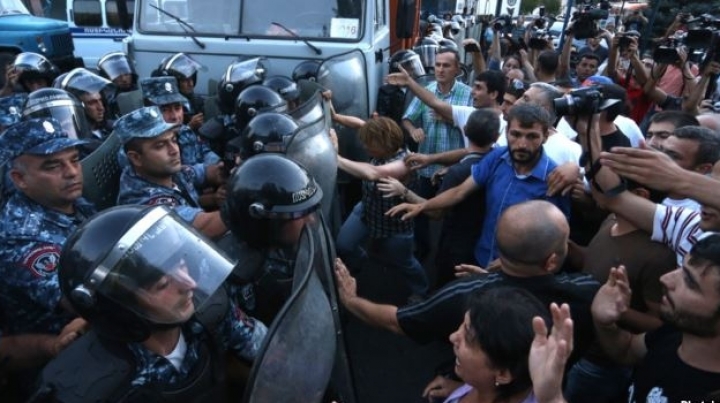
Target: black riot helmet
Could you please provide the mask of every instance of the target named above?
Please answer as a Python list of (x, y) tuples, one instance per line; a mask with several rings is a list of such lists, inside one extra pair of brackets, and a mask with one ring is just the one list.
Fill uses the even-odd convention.
[[(146, 339), (152, 331), (178, 326), (190, 319), (196, 311), (202, 308), (231, 272), (233, 265), (206, 239), (165, 206), (143, 206), (125, 205), (107, 209), (87, 220), (66, 241), (60, 256), (59, 283), (63, 295), (77, 312), (105, 337), (128, 342), (138, 342)], [(160, 300), (156, 286), (161, 280), (164, 288), (173, 287), (172, 291), (176, 296), (169, 300)]]
[(225, 224), (237, 238), (256, 248), (279, 247), (289, 246), (282, 241), (281, 232), (283, 224), (290, 220), (306, 216), (319, 208), (323, 193), (321, 189), (305, 168), (283, 155), (274, 153), (267, 153), (253, 156), (242, 163), (233, 174), (227, 184), (228, 196), (221, 207), (221, 216)]
[(427, 37), (422, 37), (416, 44), (413, 50), (415, 52), (419, 55), (421, 62), (427, 72), (434, 69), (435, 60), (439, 45), (437, 41), (431, 38)]
[(299, 99), (300, 93), (297, 83), (287, 76), (276, 75), (268, 77), (262, 82), (263, 86), (270, 88), (276, 92), (289, 104), (291, 103), (296, 104)]
[(84, 95), (97, 93), (101, 95), (103, 101), (106, 105), (114, 99), (117, 89), (114, 83), (107, 79), (84, 68), (76, 68), (69, 72), (63, 74), (57, 78), (54, 87), (65, 90), (80, 99)]
[(33, 89), (26, 84), (30, 81), (43, 80), (47, 81), (45, 86), (50, 87), (53, 83), (54, 79), (58, 76), (59, 72), (56, 66), (44, 56), (40, 54), (29, 52), (24, 52), (17, 55), (13, 63), (13, 67), (18, 73), (18, 81), (26, 92), (32, 92)]
[(297, 131), (299, 127), (298, 123), (291, 117), (283, 113), (269, 112), (258, 115), (252, 119), (242, 133), (241, 138), (242, 138), (241, 157), (245, 159), (253, 155), (266, 152), (286, 153), (287, 143)]
[(235, 107), (235, 103), (238, 96), (243, 90), (255, 84), (261, 84), (267, 73), (266, 61), (262, 58), (253, 58), (247, 60), (234, 62), (229, 65), (218, 84), (217, 88), (218, 104), (219, 109), (225, 114), (232, 114)]
[(124, 91), (136, 87), (138, 76), (128, 58), (123, 52), (110, 52), (99, 59), (97, 67), (101, 75), (114, 82), (119, 77), (126, 74), (131, 76), (131, 86), (127, 88), (120, 88)]
[(65, 90), (54, 88), (44, 88), (35, 91), (29, 94), (22, 110), (22, 120), (27, 120), (35, 118), (53, 118), (59, 122), (70, 138), (75, 138), (79, 139), (92, 138), (92, 133), (86, 118), (84, 108), (81, 102), (73, 95)]
[(291, 76), (293, 81), (297, 82), (301, 80), (308, 80), (310, 81), (319, 82), (323, 77), (329, 73), (322, 65), (320, 61), (314, 60), (307, 60), (298, 64), (294, 69)]
[(396, 73), (400, 71), (399, 68), (400, 66), (409, 73), (412, 77), (416, 78), (426, 74), (423, 66), (417, 53), (411, 50), (399, 50), (393, 54), (389, 60), (390, 73)]
[(287, 104), (283, 98), (276, 92), (265, 86), (258, 85), (249, 87), (242, 91), (238, 96), (235, 102), (235, 117), (236, 129), (240, 131), (244, 130), (248, 123), (256, 116), (262, 113), (269, 112), (285, 112), (287, 109)]
[(163, 61), (158, 69), (161, 75), (170, 75), (175, 77), (179, 80), (184, 79), (191, 79), (194, 86), (197, 82), (197, 77), (198, 71), (205, 69), (200, 63), (196, 61), (191, 57), (183, 53), (177, 53), (163, 60)]

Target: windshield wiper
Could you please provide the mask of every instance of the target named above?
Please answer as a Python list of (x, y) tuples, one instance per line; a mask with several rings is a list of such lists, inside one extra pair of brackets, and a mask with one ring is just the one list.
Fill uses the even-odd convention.
[(179, 17), (153, 4), (149, 4), (149, 6), (155, 9), (169, 17), (175, 20), (184, 31), (193, 41), (197, 45), (202, 49), (206, 49), (206, 45), (204, 43), (197, 39), (195, 35), (191, 34), (191, 32), (197, 32), (195, 28), (191, 25)]
[(312, 44), (307, 40), (301, 37), (294, 32), (283, 25), (277, 22), (271, 22), (271, 24), (277, 26), (282, 29), (293, 37), (302, 41), (318, 55), (322, 55), (322, 50), (316, 46)]

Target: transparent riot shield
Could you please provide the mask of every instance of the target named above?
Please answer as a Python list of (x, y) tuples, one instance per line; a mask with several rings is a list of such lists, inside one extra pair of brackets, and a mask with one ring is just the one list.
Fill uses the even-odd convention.
[(271, 325), (264, 343), (252, 369), (243, 400), (247, 403), (285, 402), (290, 403), (313, 403), (322, 401), (332, 372), (336, 351), (335, 327), (331, 305), (314, 268), (314, 238), (306, 228), (301, 238), (300, 249), (307, 252), (298, 255), (295, 264), (294, 273), (300, 278), (293, 293)]
[[(334, 217), (336, 205), (334, 196), (337, 176), (337, 158), (335, 149), (329, 136), (329, 123), (330, 111), (322, 97), (319, 89), (315, 88), (311, 93), (304, 85), (301, 89), (301, 105), (289, 114), (300, 123), (300, 128), (286, 144), (285, 155), (304, 166), (319, 184), (323, 191), (322, 210), (326, 217)], [(303, 95), (307, 95), (307, 99), (303, 99)]]

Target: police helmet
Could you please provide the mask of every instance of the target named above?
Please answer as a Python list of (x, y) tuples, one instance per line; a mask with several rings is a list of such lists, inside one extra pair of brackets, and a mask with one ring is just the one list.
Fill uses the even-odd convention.
[(443, 51), (448, 49), (453, 50), (457, 52), (458, 51), (458, 47), (456, 42), (452, 40), (447, 38), (442, 39), (437, 42), (439, 46), (438, 51)]
[(84, 108), (81, 102), (73, 95), (65, 90), (54, 88), (44, 88), (35, 91), (29, 94), (22, 109), (22, 120), (27, 120), (35, 118), (54, 118), (60, 123), (64, 131), (67, 131), (68, 137), (79, 139), (92, 138), (92, 133), (86, 118)]
[(277, 75), (268, 77), (262, 82), (263, 86), (270, 88), (276, 92), (289, 103), (298, 101), (300, 94), (297, 83), (290, 78), (285, 76)]
[(253, 118), (261, 113), (273, 111), (276, 112), (285, 112), (287, 109), (287, 105), (284, 99), (276, 92), (265, 86), (258, 85), (249, 87), (242, 91), (237, 97), (235, 104), (235, 118), (236, 128), (241, 132)]
[(169, 75), (174, 76), (177, 80), (186, 79), (191, 79), (194, 86), (197, 82), (197, 75), (199, 70), (203, 70), (205, 68), (201, 64), (189, 56), (183, 53), (177, 53), (165, 59), (158, 69), (161, 75)]
[(400, 66), (408, 72), (413, 77), (419, 77), (425, 75), (425, 71), (418, 55), (418, 54), (411, 50), (399, 50), (392, 55), (389, 61), (390, 69), (391, 74), (401, 71), (399, 69)]
[(427, 37), (423, 37), (418, 41), (413, 49), (413, 51), (417, 53), (420, 58), (422, 64), (426, 70), (434, 69), (435, 59), (439, 46), (438, 42), (431, 38)]
[(242, 133), (242, 150), (241, 155), (244, 160), (253, 155), (265, 152), (275, 152), (284, 153), (286, 150), (287, 143), (297, 131), (299, 126), (293, 118), (284, 113), (268, 112), (257, 116), (252, 119)]
[(234, 105), (238, 95), (245, 89), (252, 85), (261, 83), (265, 77), (267, 72), (266, 61), (261, 58), (254, 58), (247, 60), (234, 62), (229, 65), (218, 84), (217, 90), (218, 102), (218, 106), (223, 113), (228, 114), (232, 114), (234, 109)]
[(110, 52), (99, 59), (97, 67), (101, 74), (103, 76), (113, 81), (118, 77), (125, 74), (130, 74), (132, 77), (132, 81), (133, 85), (137, 82), (138, 76), (128, 58), (123, 52)]
[[(231, 272), (233, 265), (208, 241), (165, 206), (148, 206), (122, 205), (105, 210), (87, 220), (67, 239), (60, 256), (59, 283), (63, 295), (77, 312), (105, 337), (128, 342), (144, 341), (152, 331), (180, 325), (190, 319), (196, 311), (202, 308)], [(164, 287), (171, 286), (176, 297), (161, 304), (156, 297), (159, 292), (154, 286), (163, 280)]]
[(221, 207), (221, 216), (225, 224), (236, 237), (253, 247), (260, 248), (275, 246), (284, 246), (280, 236), (283, 224), (287, 221), (305, 216), (318, 209), (323, 195), (322, 190), (304, 167), (283, 155), (274, 153), (267, 153), (253, 156), (242, 163), (233, 174), (227, 184), (228, 196)]
[(84, 95), (97, 93), (101, 95), (102, 99), (105, 104), (112, 101), (116, 95), (117, 87), (109, 80), (84, 68), (76, 68), (69, 72), (59, 75), (53, 87), (65, 90), (80, 99)]
[(293, 81), (297, 82), (300, 80), (307, 80), (317, 82), (321, 81), (321, 79), (329, 73), (326, 69), (324, 69), (320, 61), (314, 60), (307, 60), (298, 64), (294, 69), (291, 76)]
[(48, 87), (52, 85), (59, 72), (55, 65), (44, 56), (40, 54), (29, 52), (24, 52), (17, 55), (13, 63), (13, 67), (18, 73), (18, 81), (28, 93), (32, 90), (26, 84), (27, 81), (34, 80), (45, 80)]

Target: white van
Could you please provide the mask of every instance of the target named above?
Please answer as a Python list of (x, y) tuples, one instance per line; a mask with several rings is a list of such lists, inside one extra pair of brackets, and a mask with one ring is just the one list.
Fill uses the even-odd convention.
[(123, 50), (122, 40), (130, 35), (134, 13), (135, 0), (53, 0), (49, 17), (64, 20), (68, 23), (72, 34), (76, 55), (82, 59), (86, 67), (95, 69), (98, 61), (106, 53)]

